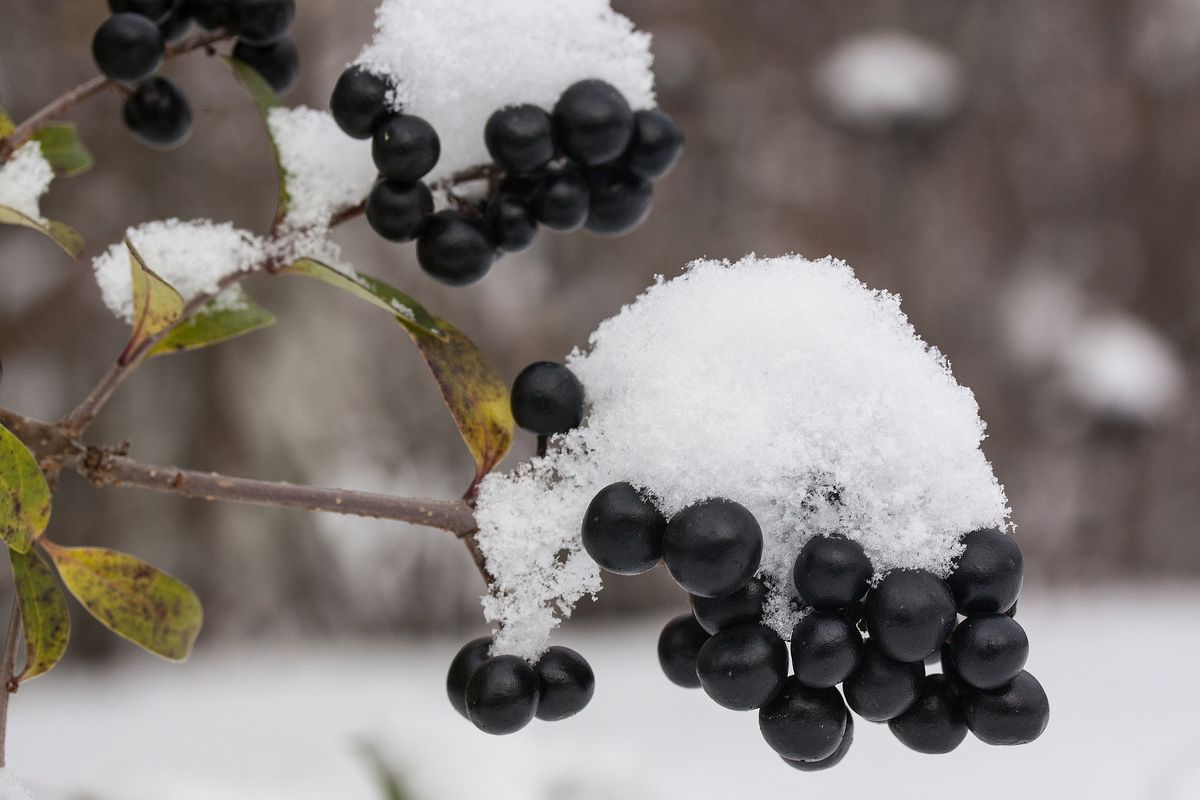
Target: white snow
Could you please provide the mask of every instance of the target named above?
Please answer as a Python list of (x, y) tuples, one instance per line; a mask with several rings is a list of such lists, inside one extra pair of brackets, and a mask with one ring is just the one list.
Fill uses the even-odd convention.
[(845, 124), (872, 130), (886, 130), (898, 123), (916, 123), (932, 125), (945, 121), (958, 111), (964, 101), (964, 82), (960, 65), (954, 56), (929, 42), (904, 32), (882, 31), (858, 35), (839, 45), (817, 70), (816, 88), (833, 115)]
[(4, 768), (0, 768), (0, 800), (33, 800), (33, 796), (16, 777), (11, 770)]
[[(184, 221), (169, 219), (146, 223), (127, 230), (126, 235), (138, 250), (148, 267), (178, 290), (186, 301), (199, 295), (216, 291), (223, 279), (235, 273), (260, 268), (268, 254), (263, 241), (252, 234), (235, 228), (230, 223), (216, 223), (206, 220)], [(130, 255), (124, 241), (114, 244), (92, 263), (104, 302), (115, 315), (129, 322), (133, 315)], [(227, 294), (231, 302), (241, 295)]]
[(327, 228), (330, 218), (335, 212), (359, 204), (369, 193), (378, 174), (372, 159), (370, 142), (356, 140), (342, 133), (329, 113), (301, 106), (293, 108), (276, 107), (269, 112), (268, 124), (273, 141), (278, 149), (281, 165), (287, 179), (290, 201), (286, 222), (296, 228)]
[(841, 532), (862, 543), (878, 571), (914, 566), (946, 574), (961, 548), (960, 537), (975, 528), (1006, 525), (1008, 510), (1004, 494), (979, 446), (985, 433), (973, 394), (956, 383), (943, 357), (919, 338), (900, 309), (898, 296), (866, 288), (843, 262), (789, 257), (762, 259), (751, 256), (735, 264), (699, 260), (677, 279), (658, 283), (592, 334), (589, 351), (573, 353), (568, 363), (585, 385), (590, 409), (582, 427), (556, 440), (548, 456), (483, 481), (478, 502), (479, 541), (498, 583), (484, 602), (487, 621), (500, 626), (496, 649), (532, 658), (544, 649), (559, 615), (566, 616), (579, 599), (601, 588), (598, 569), (582, 549), (579, 531), (585, 508), (600, 487), (624, 479), (646, 489), (668, 517), (697, 500), (717, 496), (743, 503), (756, 515), (765, 537), (762, 571), (775, 587), (767, 621), (786, 636), (796, 617), (789, 607), (791, 567), (802, 544), (815, 533)]
[(48, 189), (54, 176), (53, 169), (43, 156), (39, 142), (31, 141), (19, 148), (9, 160), (0, 165), (0, 205), (7, 206), (36, 221), (45, 223), (40, 210), (39, 201)]
[(390, 76), (395, 85), (394, 108), (425, 118), (437, 131), (441, 141), (441, 159), (428, 178), (431, 182), (467, 167), (490, 162), (482, 134), (491, 113), (510, 104), (530, 103), (550, 109), (565, 88), (586, 77), (604, 79), (620, 90), (636, 110), (655, 106), (650, 35), (636, 31), (629, 19), (613, 11), (606, 0), (384, 0), (377, 13), (375, 36), (356, 61), (379, 74)]

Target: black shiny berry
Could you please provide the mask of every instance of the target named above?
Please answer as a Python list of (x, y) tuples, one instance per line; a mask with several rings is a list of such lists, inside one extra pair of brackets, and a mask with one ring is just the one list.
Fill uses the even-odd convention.
[(192, 114), (185, 96), (173, 82), (163, 76), (155, 76), (138, 84), (124, 101), (122, 112), (126, 126), (138, 141), (149, 146), (160, 148), (170, 148), (182, 144), (190, 135), (192, 124)]
[(925, 670), (923, 662), (903, 663), (890, 658), (868, 641), (864, 647), (857, 669), (845, 680), (843, 688), (849, 707), (865, 719), (875, 722), (886, 721), (900, 715), (911, 707), (918, 697)]
[(1031, 742), (1038, 738), (1047, 726), (1049, 718), (1049, 702), (1044, 690), (1035, 677), (1024, 670), (1010, 683), (998, 689), (983, 691), (970, 691), (965, 693), (964, 708), (968, 728), (983, 742), (993, 745), (1017, 745)]
[(677, 513), (669, 522), (664, 538), (664, 560), (668, 570), (679, 585), (691, 594), (703, 597), (715, 597), (732, 594), (745, 586), (758, 570), (762, 553), (763, 541), (761, 530), (753, 514), (745, 507), (731, 500), (715, 498), (697, 503)]
[(674, 167), (683, 149), (684, 137), (678, 126), (670, 116), (658, 109), (636, 111), (634, 118), (634, 130), (631, 142), (624, 156), (624, 163), (630, 171), (645, 178), (656, 179), (666, 174)]
[(459, 650), (450, 664), (446, 680), (446, 688), (449, 701), (460, 715), (467, 718), (466, 705), (466, 688), (471, 677), (479, 666), (488, 659), (492, 641), (491, 637), (481, 637), (470, 641)]
[(759, 728), (766, 742), (778, 754), (790, 761), (816, 761), (832, 756), (842, 742), (848, 723), (848, 714), (841, 696), (835, 688), (815, 689), (804, 686), (792, 676), (785, 680), (782, 692), (759, 710)]
[(387, 178), (403, 182), (415, 182), (431, 171), (440, 157), (440, 140), (434, 128), (422, 118), (405, 114), (397, 114), (386, 119), (378, 125), (373, 136), (372, 153), (376, 167)]
[(467, 683), (465, 701), (468, 719), (482, 731), (495, 735), (503, 735), (515, 732), (526, 726), (535, 716), (539, 702), (540, 685), (537, 673), (521, 658), (509, 655), (491, 657), (477, 667)]
[(874, 570), (861, 545), (840, 535), (812, 537), (801, 550), (794, 567), (794, 581), (802, 602), (820, 611), (831, 611), (850, 607), (866, 595)]
[(232, 27), (235, 17), (235, 6), (236, 0), (189, 0), (189, 7), (195, 19), (200, 26), (208, 30)]
[(530, 197), (531, 207), (538, 222), (552, 229), (565, 232), (576, 230), (584, 224), (588, 217), (590, 190), (588, 182), (582, 171), (572, 164), (547, 175), (537, 183)]
[(238, 41), (232, 52), (233, 57), (251, 67), (260, 74), (269, 86), (278, 94), (284, 94), (294, 86), (299, 74), (299, 58), (295, 42), (289, 37), (282, 37), (271, 43), (264, 45), (256, 45), (243, 41)]
[(295, 0), (236, 0), (234, 18), (236, 31), (240, 39), (257, 44), (264, 44), (274, 41), (284, 35), (290, 27), (295, 17)]
[(590, 701), (594, 692), (595, 677), (590, 665), (578, 652), (561, 646), (551, 646), (537, 662), (536, 670), (540, 683), (540, 691), (536, 717), (545, 721), (558, 721), (579, 713)]
[(582, 383), (566, 366), (551, 362), (536, 362), (524, 368), (514, 381), (511, 393), (511, 408), (515, 420), (520, 427), (542, 436), (564, 433), (578, 426), (582, 420), (585, 396)]
[(618, 166), (594, 169), (588, 174), (589, 192), (589, 209), (585, 226), (588, 231), (602, 235), (618, 235), (626, 233), (639, 226), (649, 214), (652, 202), (652, 186), (649, 179), (638, 176)]
[(968, 614), (979, 612), (1004, 612), (1016, 602), (1023, 581), (1023, 559), (1020, 549), (1011, 537), (996, 529), (985, 529), (972, 532), (963, 537), (964, 550), (947, 581), (961, 613)]
[[(595, 562), (607, 571), (625, 575), (641, 574), (656, 566), (662, 558), (663, 538), (668, 522), (652, 501), (629, 482), (616, 482), (599, 491), (588, 506), (582, 526), (582, 542), (585, 549)], [(568, 380), (568, 390), (574, 395), (575, 389)], [(567, 371), (574, 384), (579, 382)], [(578, 396), (582, 402), (582, 386)], [(562, 390), (556, 390), (554, 394), (562, 395)]]
[(418, 239), (417, 248), (418, 261), (423, 270), (432, 277), (444, 283), (455, 286), (467, 285), (483, 278), (491, 267), (495, 256), (493, 247), (482, 227), (472, 218), (458, 211), (444, 210), (429, 217)]
[(1004, 613), (1011, 618), (1015, 618), (1018, 604), (1015, 600), (1011, 607)]
[(790, 645), (793, 664), (793, 672), (801, 683), (814, 688), (832, 687), (844, 681), (857, 667), (862, 656), (863, 640), (855, 624), (842, 614), (812, 611), (798, 622), (792, 632)]
[(407, 184), (381, 179), (376, 183), (368, 197), (366, 212), (367, 219), (373, 230), (385, 239), (398, 242), (410, 241), (420, 235), (426, 219), (433, 212), (433, 198), (427, 186), (421, 182)]
[(506, 252), (518, 252), (526, 249), (532, 245), (537, 236), (537, 222), (525, 198), (515, 194), (501, 192), (489, 201), (487, 207), (487, 217), (491, 240), (497, 248)]
[(555, 155), (554, 125), (550, 115), (540, 107), (528, 104), (507, 107), (493, 113), (486, 124), (484, 135), (487, 149), (492, 158), (501, 169), (514, 174), (527, 174), (545, 167)]
[(564, 91), (554, 108), (553, 117), (558, 137), (563, 149), (570, 158), (589, 167), (613, 161), (625, 151), (632, 138), (634, 130), (634, 115), (626, 99), (615, 87), (601, 80), (590, 79), (577, 82)]
[(377, 127), (390, 114), (386, 102), (390, 84), (386, 78), (372, 73), (360, 66), (352, 66), (343, 71), (335, 85), (330, 101), (330, 110), (339, 127), (346, 133), (356, 139), (367, 139), (373, 136)]
[(977, 689), (996, 689), (1014, 679), (1023, 669), (1029, 653), (1029, 641), (1021, 625), (1005, 614), (988, 613), (970, 616), (956, 628), (950, 640), (954, 669), (964, 682)]
[(163, 20), (173, 9), (176, 4), (177, 0), (109, 0), (109, 8), (114, 14), (123, 13), (132, 13), (141, 15), (157, 23)]
[(178, 40), (189, 31), (193, 20), (187, 6), (182, 0), (178, 0), (175, 5), (175, 9), (157, 23), (165, 43)]
[(136, 82), (148, 77), (161, 65), (164, 53), (164, 40), (155, 22), (140, 14), (132, 13), (118, 13), (110, 17), (97, 29), (92, 42), (92, 52), (97, 65), (106, 76), (115, 80), (127, 82)]
[(864, 616), (869, 634), (884, 653), (899, 661), (919, 661), (939, 649), (952, 629), (956, 618), (954, 599), (945, 583), (933, 573), (923, 570), (897, 570), (886, 575), (867, 597)]
[(952, 752), (966, 738), (967, 726), (962, 711), (950, 691), (947, 680), (943, 675), (934, 674), (924, 677), (919, 696), (915, 703), (904, 713), (888, 721), (889, 728), (898, 740), (911, 749), (924, 754), (942, 754)]
[(657, 649), (660, 666), (667, 677), (672, 683), (685, 688), (699, 688), (701, 684), (697, 672), (697, 661), (700, 650), (711, 636), (699, 625), (691, 614), (685, 614), (672, 619), (663, 629), (658, 640)]
[(808, 772), (819, 771), (833, 767), (842, 761), (853, 743), (854, 733), (854, 721), (852, 715), (846, 714), (846, 727), (841, 741), (833, 754), (821, 759), (805, 761), (799, 760), (783, 759), (785, 763), (797, 770)]
[(690, 599), (694, 616), (704, 629), (712, 634), (736, 625), (759, 622), (763, 616), (765, 603), (767, 596), (767, 587), (763, 580), (753, 577), (744, 587), (731, 594), (709, 598), (692, 595)]
[(762, 707), (782, 690), (788, 668), (787, 646), (774, 631), (758, 622), (728, 628), (714, 635), (700, 649), (696, 669), (702, 687), (714, 701), (726, 708), (743, 711)]

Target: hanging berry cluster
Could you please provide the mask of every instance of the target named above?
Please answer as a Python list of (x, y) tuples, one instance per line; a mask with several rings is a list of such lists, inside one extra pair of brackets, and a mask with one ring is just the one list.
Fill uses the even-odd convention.
[(205, 30), (228, 30), (238, 37), (232, 56), (257, 70), (274, 90), (281, 93), (293, 87), (299, 70), (295, 43), (287, 34), (295, 15), (295, 0), (108, 0), (112, 15), (97, 29), (92, 42), (93, 57), (103, 73), (112, 80), (134, 85), (123, 104), (123, 121), (137, 140), (152, 147), (169, 148), (182, 144), (191, 132), (192, 115), (189, 103), (177, 84), (164, 76), (155, 74), (163, 62), (167, 43), (181, 38), (194, 21)]
[[(683, 136), (671, 118), (658, 109), (633, 111), (623, 95), (608, 83), (594, 79), (579, 81), (565, 90), (550, 113), (537, 105), (517, 105), (499, 109), (489, 118), (482, 136), (494, 163), (466, 175), (452, 176), (445, 187), (454, 207), (434, 213), (433, 193), (423, 180), (440, 158), (440, 141), (434, 128), (419, 116), (391, 111), (387, 100), (392, 88), (388, 80), (356, 65), (342, 73), (331, 96), (331, 112), (342, 130), (352, 137), (372, 140), (372, 154), (381, 176), (367, 200), (366, 216), (373, 229), (387, 240), (401, 242), (416, 240), (419, 265), (434, 278), (454, 286), (470, 284), (484, 277), (500, 253), (524, 250), (533, 244), (539, 225), (563, 232), (584, 228), (597, 234), (618, 235), (633, 229), (645, 218), (651, 206), (652, 180), (669, 172), (682, 150)], [(487, 193), (482, 199), (466, 199), (452, 194), (454, 181), (487, 180)]]

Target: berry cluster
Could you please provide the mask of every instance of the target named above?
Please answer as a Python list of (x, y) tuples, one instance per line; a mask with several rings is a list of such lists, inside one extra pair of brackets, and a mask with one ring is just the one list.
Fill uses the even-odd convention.
[(446, 683), (449, 700), (455, 709), (482, 731), (494, 735), (510, 734), (523, 728), (535, 718), (546, 721), (557, 721), (571, 717), (586, 707), (594, 692), (594, 675), (589, 663), (578, 653), (568, 648), (556, 646), (548, 649), (532, 667), (523, 659), (510, 655), (488, 656), (493, 641), (486, 637), (472, 640), (462, 647), (450, 665)]
[(123, 117), (126, 125), (137, 140), (152, 147), (171, 148), (184, 142), (192, 129), (192, 113), (186, 98), (174, 81), (155, 73), (163, 62), (167, 43), (180, 38), (194, 21), (207, 30), (228, 29), (239, 37), (232, 55), (257, 70), (276, 91), (284, 92), (294, 84), (298, 71), (297, 47), (286, 34), (295, 16), (295, 0), (108, 0), (112, 15), (96, 30), (91, 48), (97, 65), (108, 78), (134, 85), (124, 102)]
[(657, 109), (634, 112), (618, 90), (601, 80), (581, 80), (564, 91), (551, 112), (530, 104), (505, 107), (493, 113), (486, 125), (483, 138), (495, 165), (473, 177), (488, 179), (487, 196), (475, 201), (450, 195), (455, 207), (434, 213), (432, 193), (423, 180), (440, 158), (440, 142), (434, 127), (418, 116), (390, 111), (387, 100), (391, 87), (386, 79), (356, 65), (343, 71), (331, 95), (331, 112), (342, 130), (352, 137), (372, 140), (372, 153), (381, 176), (367, 200), (366, 213), (370, 225), (383, 238), (398, 242), (416, 240), (419, 264), (430, 276), (453, 286), (467, 285), (483, 278), (501, 253), (522, 251), (533, 244), (539, 224), (563, 232), (585, 227), (595, 233), (613, 235), (630, 231), (645, 218), (651, 204), (652, 180), (669, 172), (682, 150), (683, 136), (671, 118)]

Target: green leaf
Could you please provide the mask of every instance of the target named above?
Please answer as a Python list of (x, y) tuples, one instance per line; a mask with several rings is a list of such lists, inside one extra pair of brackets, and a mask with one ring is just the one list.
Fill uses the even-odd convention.
[(281, 105), (279, 97), (258, 71), (246, 63), (231, 57), (224, 57), (237, 79), (254, 101), (267, 131), (273, 149), (278, 176), (279, 193), (276, 217), (276, 222), (282, 221), (290, 207), (291, 201), (286, 178), (286, 173), (283, 167), (278, 146), (271, 135), (268, 120), (270, 110)]
[(26, 653), (24, 669), (16, 679), (20, 683), (45, 673), (55, 666), (66, 652), (70, 635), (70, 617), (66, 599), (52, 570), (34, 549), (24, 554), (9, 550), (9, 554), (21, 613)]
[(481, 352), (462, 332), (445, 320), (436, 320), (441, 337), (432, 336), (401, 317), (400, 322), (416, 343), (440, 388), (444, 400), (464, 440), (475, 459), (477, 468), (474, 485), (500, 462), (512, 444), (515, 423), (512, 415), (508, 387)]
[(161, 355), (197, 349), (217, 344), (274, 324), (276, 320), (272, 314), (257, 304), (244, 292), (239, 289), (236, 299), (225, 298), (209, 302), (188, 319), (177, 326), (153, 348), (150, 355)]
[(39, 231), (53, 240), (66, 252), (73, 258), (78, 258), (83, 252), (85, 245), (82, 236), (71, 227), (61, 222), (55, 221), (41, 222), (7, 206), (0, 205), (0, 224), (19, 225)]
[(391, 314), (407, 325), (411, 325), (423, 333), (436, 339), (444, 335), (439, 326), (439, 321), (410, 296), (379, 280), (360, 273), (348, 274), (321, 262), (306, 257), (279, 271), (284, 273), (306, 276), (343, 290)]
[(406, 790), (397, 770), (387, 763), (377, 749), (368, 742), (360, 742), (359, 750), (363, 757), (370, 765), (375, 773), (382, 795), (382, 800), (410, 800), (411, 796)]
[(12, 550), (22, 553), (28, 552), (32, 544), (45, 530), (49, 522), (52, 503), (52, 493), (35, 457), (18, 437), (6, 428), (0, 425), (0, 536)]
[(43, 157), (49, 162), (57, 175), (69, 177), (76, 176), (90, 169), (94, 163), (92, 156), (80, 140), (76, 125), (69, 122), (56, 122), (47, 124), (32, 138), (40, 144)]
[(203, 614), (200, 601), (191, 589), (177, 579), (128, 554), (101, 548), (81, 547), (62, 547), (45, 540), (42, 545), (55, 564), (66, 587), (97, 620), (114, 632), (153, 653), (170, 660), (182, 661), (188, 657), (201, 627)]
[(130, 255), (133, 302), (133, 329), (130, 340), (118, 363), (127, 364), (138, 355), (139, 348), (148, 340), (174, 326), (182, 316), (185, 304), (181, 295), (168, 283), (149, 268), (131, 241), (126, 236), (125, 243)]
[(8, 114), (4, 107), (0, 104), (0, 139), (8, 137), (15, 128), (14, 122)]

